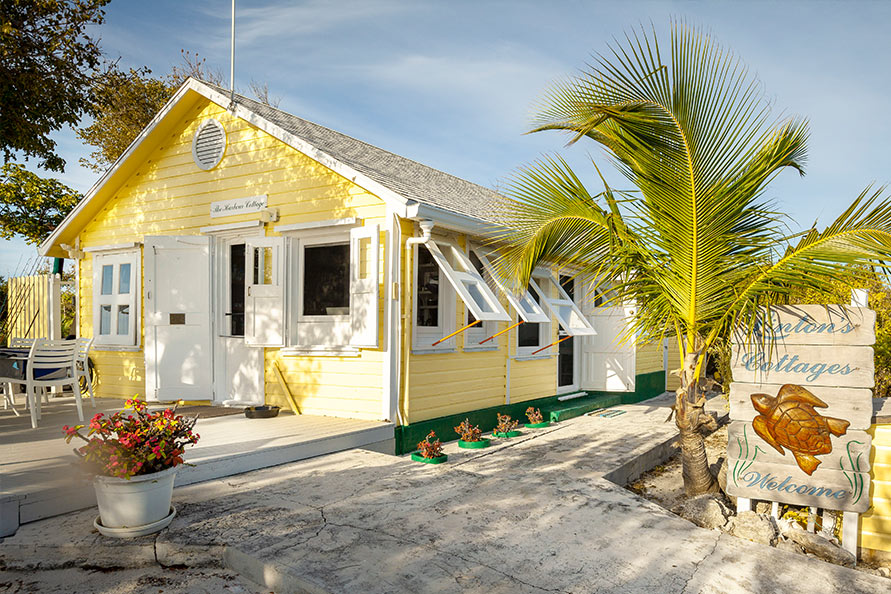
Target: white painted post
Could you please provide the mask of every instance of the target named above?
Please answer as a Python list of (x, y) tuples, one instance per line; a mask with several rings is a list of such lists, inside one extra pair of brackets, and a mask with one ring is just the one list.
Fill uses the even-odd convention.
[(744, 511), (751, 511), (752, 507), (752, 500), (748, 498), (738, 497), (737, 500), (737, 513), (740, 513)]
[(842, 523), (842, 540), (841, 544), (844, 549), (852, 553), (855, 557), (855, 565), (858, 555), (858, 543), (859, 521), (859, 514), (855, 512), (844, 512)]
[(815, 526), (816, 518), (818, 511), (816, 507), (810, 507), (808, 513), (807, 532), (815, 532)]
[(771, 514), (775, 519), (779, 519), (779, 502), (775, 501), (773, 501), (771, 507)]

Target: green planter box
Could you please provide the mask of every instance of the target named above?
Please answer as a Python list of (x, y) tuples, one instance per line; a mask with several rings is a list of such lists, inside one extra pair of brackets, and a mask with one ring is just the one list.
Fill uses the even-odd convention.
[(459, 447), (466, 449), (479, 449), (488, 447), (491, 445), (489, 439), (482, 439), (478, 441), (470, 441), (459, 440)]
[(412, 460), (428, 464), (440, 464), (447, 461), (448, 457), (446, 454), (440, 456), (435, 458), (426, 458), (422, 456), (419, 452), (414, 452), (410, 455)]

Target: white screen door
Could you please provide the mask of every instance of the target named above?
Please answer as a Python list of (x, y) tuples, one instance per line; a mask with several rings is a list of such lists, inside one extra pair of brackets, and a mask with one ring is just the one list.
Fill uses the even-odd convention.
[(619, 342), (624, 333), (627, 319), (634, 314), (634, 308), (630, 306), (602, 306), (608, 299), (597, 290), (592, 291), (586, 286), (587, 298), (582, 308), (586, 318), (595, 329), (596, 334), (585, 336), (581, 342), (581, 389), (592, 391), (631, 392), (635, 390), (636, 361), (636, 345), (633, 338), (624, 343)]
[(211, 400), (213, 396), (213, 354), (212, 349), (209, 238), (200, 236), (157, 236), (145, 238), (144, 255), (146, 396), (148, 400), (163, 401), (184, 400)]

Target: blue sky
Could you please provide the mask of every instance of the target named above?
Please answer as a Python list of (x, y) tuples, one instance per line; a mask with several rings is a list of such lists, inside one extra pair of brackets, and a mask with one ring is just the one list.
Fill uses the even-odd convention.
[[(799, 226), (830, 222), (867, 184), (891, 182), (891, 122), (886, 114), (891, 86), (889, 75), (891, 2), (601, 2), (360, 0), (271, 2), (241, 0), (237, 5), (236, 86), (245, 92), (251, 80), (266, 82), (282, 109), (477, 183), (495, 187), (515, 169), (544, 153), (562, 153), (580, 172), (590, 172), (590, 158), (606, 165), (602, 151), (590, 143), (564, 148), (564, 138), (556, 134), (525, 135), (535, 103), (551, 83), (584, 67), (586, 59), (635, 26), (652, 24), (665, 40), (671, 17), (706, 29), (757, 73), (778, 114), (798, 114), (810, 120), (811, 134), (806, 177), (790, 171), (780, 175), (767, 192)], [(181, 49), (197, 52), (228, 77), (230, 0), (152, 1), (112, 0), (105, 24), (96, 29), (106, 52), (125, 66), (147, 65), (160, 75), (179, 62)], [(69, 168), (59, 179), (85, 192), (99, 176), (76, 165), (79, 157), (89, 152), (66, 130), (56, 136)], [(36, 254), (35, 247), (11, 240), (0, 247), (0, 276), (14, 273)], [(615, 174), (609, 178), (618, 187), (628, 187)]]

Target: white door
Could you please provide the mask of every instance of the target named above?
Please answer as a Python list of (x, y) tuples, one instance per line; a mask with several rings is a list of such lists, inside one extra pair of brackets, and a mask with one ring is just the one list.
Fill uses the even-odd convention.
[(251, 238), (231, 236), (214, 238), (214, 284), (215, 340), (214, 351), (214, 391), (216, 403), (226, 405), (262, 404), (264, 400), (264, 387), (263, 348), (245, 345), (245, 304), (246, 300), (247, 262), (246, 244)]
[(595, 329), (597, 334), (582, 337), (581, 359), (581, 389), (592, 391), (631, 392), (635, 390), (636, 357), (636, 346), (633, 338), (624, 343), (619, 342), (625, 330), (626, 318), (634, 315), (634, 308), (625, 306), (602, 306), (608, 298), (595, 290), (591, 297), (582, 307), (586, 317)]
[(148, 400), (213, 400), (213, 358), (211, 332), (211, 295), (209, 238), (200, 236), (157, 236), (145, 238), (144, 254), (145, 296), (145, 329), (146, 395)]

